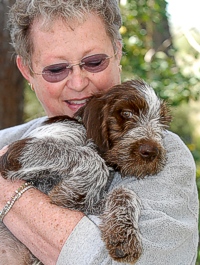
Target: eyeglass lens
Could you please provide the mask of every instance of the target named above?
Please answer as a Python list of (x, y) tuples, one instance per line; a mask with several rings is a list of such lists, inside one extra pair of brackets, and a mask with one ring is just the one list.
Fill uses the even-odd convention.
[(69, 73), (73, 68), (73, 66), (78, 65), (82, 68), (83, 68), (87, 71), (92, 73), (96, 73), (100, 72), (104, 70), (108, 67), (109, 63), (111, 57), (105, 54), (96, 54), (83, 58), (79, 64), (69, 65), (71, 64), (66, 63), (62, 63), (48, 66), (43, 69), (42, 74), (43, 78), (48, 82), (54, 83), (57, 82), (64, 80), (69, 74)]

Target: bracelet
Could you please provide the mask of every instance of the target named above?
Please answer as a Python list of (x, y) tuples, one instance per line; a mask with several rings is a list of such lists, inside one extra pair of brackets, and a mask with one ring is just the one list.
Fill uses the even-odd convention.
[(26, 182), (16, 190), (14, 195), (12, 196), (10, 201), (8, 201), (2, 210), (1, 212), (0, 210), (0, 221), (3, 221), (3, 219), (5, 216), (7, 214), (14, 204), (21, 196), (24, 192), (31, 188), (36, 188), (33, 186), (33, 182)]

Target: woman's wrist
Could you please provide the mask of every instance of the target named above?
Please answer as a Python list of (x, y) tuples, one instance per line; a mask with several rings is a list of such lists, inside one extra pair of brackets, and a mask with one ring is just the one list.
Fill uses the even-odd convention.
[(0, 175), (0, 206), (0, 210), (3, 209), (3, 208), (5, 205), (11, 198), (17, 189), (22, 185), (23, 185), (24, 181), (18, 180), (14, 182), (10, 180), (4, 179), (0, 173)]
[(2, 210), (0, 210), (0, 221), (4, 221), (3, 220), (6, 215), (11, 209), (17, 200), (21, 197), (23, 193), (27, 191), (28, 189), (33, 188), (35, 187), (33, 186), (32, 182), (27, 182), (23, 183), (17, 190), (16, 189), (14, 195), (11, 197), (9, 201), (8, 200)]
[[(8, 179), (4, 179), (0, 172), (0, 210), (3, 209), (3, 208), (6, 204), (11, 198), (16, 190), (22, 185), (23, 185), (24, 181), (18, 180), (17, 180), (14, 182)], [(7, 151), (8, 147), (9, 146), (5, 146), (1, 149), (0, 150), (0, 156), (2, 156)]]

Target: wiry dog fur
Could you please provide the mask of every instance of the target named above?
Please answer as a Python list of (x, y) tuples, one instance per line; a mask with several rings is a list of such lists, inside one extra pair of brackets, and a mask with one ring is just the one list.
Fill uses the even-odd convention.
[[(120, 171), (123, 177), (127, 176), (141, 178), (158, 173), (163, 167), (165, 163), (165, 152), (162, 141), (162, 133), (167, 127), (171, 119), (167, 106), (156, 95), (151, 87), (141, 80), (129, 81), (111, 88), (108, 92), (94, 95), (86, 105), (78, 111), (75, 117), (80, 123), (68, 117), (59, 117), (51, 118), (40, 127), (31, 132), (27, 138), (17, 141), (10, 145), (7, 153), (3, 155), (0, 161), (0, 170), (3, 176), (12, 180), (19, 179), (34, 181), (35, 186), (50, 197), (51, 201), (57, 205), (90, 213), (94, 213), (98, 208), (101, 212), (100, 217), (102, 221), (100, 227), (103, 239), (112, 258), (120, 262), (135, 263), (141, 255), (142, 249), (141, 237), (138, 227), (138, 221), (140, 214), (140, 200), (134, 192), (126, 187), (117, 187), (106, 195), (110, 179), (108, 165)], [(28, 250), (21, 252), (22, 245), (9, 233), (3, 224), (1, 224), (0, 241), (0, 264), (10, 264), (6, 255), (16, 258), (15, 265), (32, 264), (33, 257)], [(19, 249), (16, 256), (13, 249)]]

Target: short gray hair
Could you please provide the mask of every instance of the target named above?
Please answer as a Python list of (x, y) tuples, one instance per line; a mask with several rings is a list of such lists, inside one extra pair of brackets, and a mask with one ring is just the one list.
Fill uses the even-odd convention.
[(121, 16), (117, 0), (16, 0), (15, 4), (11, 8), (9, 12), (8, 29), (9, 27), (11, 38), (11, 43), (14, 48), (16, 53), (22, 57), (25, 64), (31, 65), (31, 58), (33, 51), (33, 47), (31, 39), (31, 26), (34, 20), (38, 18), (43, 18), (44, 24), (48, 26), (48, 23), (58, 18), (62, 18), (63, 20), (68, 22), (73, 21), (83, 21), (88, 13), (92, 13), (97, 14), (102, 20), (105, 26), (105, 29), (112, 43), (115, 51), (117, 41), (121, 41), (121, 36), (119, 32), (122, 23)]

